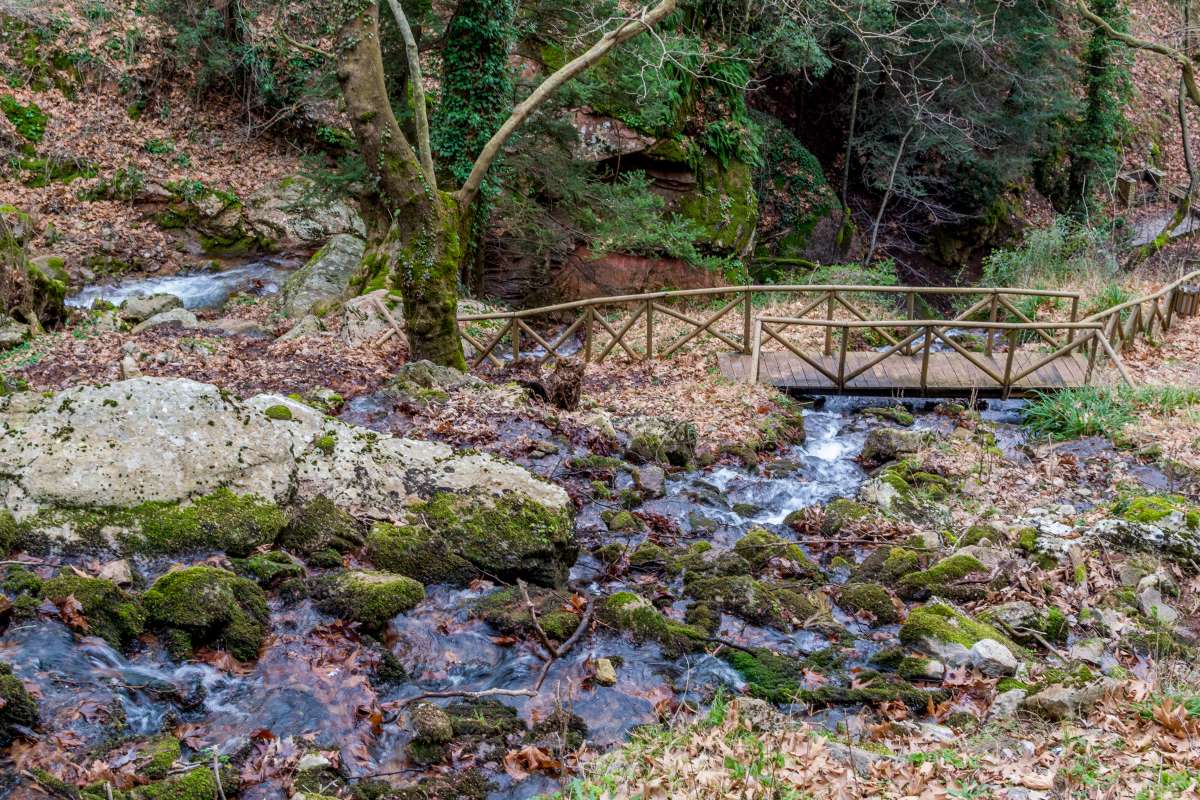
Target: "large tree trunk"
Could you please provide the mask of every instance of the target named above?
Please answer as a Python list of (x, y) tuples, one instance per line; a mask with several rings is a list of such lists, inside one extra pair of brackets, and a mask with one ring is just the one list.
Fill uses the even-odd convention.
[(456, 322), (457, 282), (462, 259), (463, 219), (456, 198), (431, 186), (413, 149), (402, 132), (389, 105), (378, 41), (378, 5), (370, 2), (341, 28), (339, 39), (339, 77), (354, 132), (364, 158), (378, 179), (378, 190), (390, 216), (390, 226), (378, 252), (403, 298), (410, 357), (465, 369), (465, 361)]

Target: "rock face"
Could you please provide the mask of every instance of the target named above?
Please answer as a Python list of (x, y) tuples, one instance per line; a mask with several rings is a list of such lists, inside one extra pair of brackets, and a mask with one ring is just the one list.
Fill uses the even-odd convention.
[[(198, 510), (180, 518), (197, 532), (191, 539), (218, 536), (231, 525), (222, 522), (209, 532), (204, 519), (215, 520), (217, 508), (232, 509), (251, 533), (273, 539), (283, 524), (281, 514), (259, 506), (301, 504), (321, 496), (361, 517), (406, 521), (406, 530), (431, 526), (435, 535), (448, 537), (472, 564), (493, 566), (514, 577), (531, 571), (530, 581), (564, 574), (576, 555), (569, 498), (562, 488), (536, 478), (519, 466), (482, 453), (461, 453), (444, 444), (391, 437), (332, 420), (310, 406), (279, 396), (261, 395), (243, 402), (201, 382), (143, 377), (97, 387), (75, 387), (51, 396), (23, 392), (0, 399), (0, 424), (9, 433), (0, 440), (0, 493), (4, 508), (45, 536), (75, 542), (86, 525), (65, 511), (125, 509), (116, 524), (138, 527), (136, 506), (148, 502), (183, 503), (176, 515), (194, 507)], [(127, 538), (145, 541), (145, 532)]]
[(301, 249), (322, 243), (339, 234), (347, 234), (365, 239), (366, 228), (356, 209), (341, 200), (322, 200), (314, 195), (312, 180), (301, 176), (289, 176), (248, 196), (242, 211), (246, 226), (263, 239), (274, 242), (278, 249)]
[(361, 238), (343, 233), (334, 236), (301, 268), (288, 277), (282, 289), (282, 307), (285, 314), (293, 318), (301, 317), (319, 304), (339, 299), (346, 290), (351, 278), (359, 266), (366, 244)]

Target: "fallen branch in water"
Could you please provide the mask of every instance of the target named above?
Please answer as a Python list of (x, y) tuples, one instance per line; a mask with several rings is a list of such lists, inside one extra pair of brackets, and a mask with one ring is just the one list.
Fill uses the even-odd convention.
[(524, 602), (532, 620), (533, 625), (539, 639), (550, 655), (548, 659), (550, 662), (559, 656), (558, 650), (553, 644), (541, 624), (535, 607), (528, 593), (526, 583), (522, 580), (518, 580), (517, 585), (522, 595)]
[(431, 691), (418, 694), (400, 701), (396, 706), (401, 707), (420, 700), (434, 698), (464, 697), (472, 699), (493, 696), (516, 696), (535, 697), (538, 692), (527, 689), (503, 689), (496, 688), (484, 690), (474, 691), (457, 690)]
[(551, 648), (552, 657), (546, 661), (534, 685), (534, 692), (539, 691), (548, 674), (550, 667), (554, 661), (561, 658), (569, 652), (590, 625), (594, 604), (590, 601), (584, 611), (581, 621), (571, 636), (559, 648)]

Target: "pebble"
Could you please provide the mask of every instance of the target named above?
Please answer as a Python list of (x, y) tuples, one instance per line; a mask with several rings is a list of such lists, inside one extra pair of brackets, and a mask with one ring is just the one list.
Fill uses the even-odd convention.
[(615, 668), (610, 659), (606, 658), (598, 658), (594, 664), (594, 682), (603, 686), (612, 686), (616, 684), (617, 680), (617, 676)]

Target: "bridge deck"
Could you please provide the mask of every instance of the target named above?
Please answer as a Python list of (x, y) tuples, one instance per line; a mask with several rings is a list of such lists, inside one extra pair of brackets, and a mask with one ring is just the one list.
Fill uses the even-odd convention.
[[(929, 396), (999, 396), (1003, 392), (992, 379), (956, 352), (930, 353), (926, 389), (921, 388), (922, 357), (893, 354), (847, 383), (845, 394), (866, 395), (922, 394)], [(801, 393), (817, 395), (842, 393), (827, 377), (793, 354), (782, 352), (763, 352), (759, 381)], [(1057, 358), (1019, 381), (1009, 396), (1023, 396), (1032, 392), (1084, 386), (1088, 360), (1081, 355), (1068, 355)], [(719, 364), (723, 375), (732, 380), (744, 382), (749, 380), (752, 356), (730, 352), (719, 357)], [(1014, 353), (1012, 369), (1015, 375), (1044, 358), (1045, 353)], [(846, 356), (846, 372), (849, 373), (878, 355), (873, 352), (848, 352)], [(977, 352), (976, 357), (999, 374), (1004, 374), (1006, 352), (990, 358)], [(838, 357), (814, 353), (808, 356), (835, 375), (838, 369)]]

